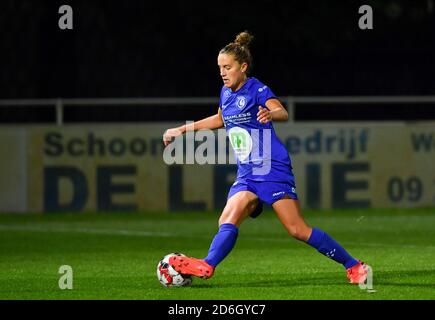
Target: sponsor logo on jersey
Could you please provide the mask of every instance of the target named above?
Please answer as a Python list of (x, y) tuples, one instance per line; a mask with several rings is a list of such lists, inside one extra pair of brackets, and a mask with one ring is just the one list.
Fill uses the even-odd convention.
[(239, 127), (232, 127), (228, 132), (228, 136), (236, 156), (241, 161), (247, 160), (252, 150), (252, 145), (253, 145), (251, 136), (247, 130)]
[(258, 89), (258, 93), (259, 91), (260, 93), (266, 89), (267, 89), (267, 86), (266, 85)]
[(285, 194), (285, 192), (283, 191), (279, 192), (277, 192), (272, 194), (273, 198), (274, 197)]

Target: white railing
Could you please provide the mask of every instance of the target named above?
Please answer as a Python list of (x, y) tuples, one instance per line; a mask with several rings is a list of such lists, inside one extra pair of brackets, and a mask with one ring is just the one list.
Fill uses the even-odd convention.
[[(0, 100), (0, 107), (32, 107), (53, 106), (56, 110), (56, 122), (58, 126), (63, 125), (64, 121), (63, 116), (64, 106), (78, 106), (82, 105), (95, 106), (124, 105), (134, 105), (138, 106), (157, 105), (195, 105), (200, 106), (206, 104), (218, 104), (219, 99), (214, 97), (180, 97), (178, 98), (158, 97), (152, 98), (78, 98), (80, 99), (70, 98), (40, 99), (8, 99)], [(289, 121), (294, 121), (294, 110), (296, 104), (305, 104), (309, 103), (326, 104), (356, 104), (365, 103), (372, 104), (376, 103), (386, 104), (409, 103), (435, 103), (435, 96), (321, 96), (317, 97), (309, 96), (286, 96), (279, 98), (286, 104), (289, 115)]]

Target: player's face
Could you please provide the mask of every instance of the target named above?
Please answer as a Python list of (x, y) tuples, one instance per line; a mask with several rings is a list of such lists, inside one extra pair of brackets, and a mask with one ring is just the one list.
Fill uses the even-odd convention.
[(230, 88), (234, 91), (240, 88), (243, 84), (246, 79), (246, 75), (245, 73), (247, 68), (247, 64), (245, 63), (240, 64), (239, 62), (235, 60), (233, 54), (227, 54), (223, 53), (218, 55), (218, 65), (220, 70), (220, 74), (226, 87)]

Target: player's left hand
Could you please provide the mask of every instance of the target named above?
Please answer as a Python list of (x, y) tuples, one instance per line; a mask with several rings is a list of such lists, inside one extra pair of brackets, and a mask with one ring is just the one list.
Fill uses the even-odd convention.
[(270, 111), (266, 108), (259, 106), (259, 111), (257, 114), (257, 119), (260, 123), (265, 124), (271, 121), (272, 121), (272, 115)]
[(181, 130), (178, 128), (170, 128), (165, 131), (163, 135), (163, 142), (165, 146), (169, 145), (170, 143), (174, 141), (175, 138), (183, 134)]

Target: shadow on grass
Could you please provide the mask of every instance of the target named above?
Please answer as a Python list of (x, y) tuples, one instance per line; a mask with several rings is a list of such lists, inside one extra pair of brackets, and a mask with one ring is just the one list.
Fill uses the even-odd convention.
[(425, 288), (431, 288), (435, 290), (435, 269), (421, 270), (407, 270), (385, 271), (374, 271), (373, 279), (373, 283), (378, 285), (389, 286), (395, 286)]
[[(210, 284), (196, 282), (192, 289), (215, 288), (268, 287), (275, 287), (326, 286), (334, 286), (347, 284), (347, 280), (345, 274), (341, 274), (335, 273), (325, 273), (312, 275), (303, 277), (296, 277), (288, 274), (274, 275), (270, 277), (263, 275), (259, 275), (254, 281), (255, 276), (249, 278), (252, 280), (246, 281), (240, 279), (236, 282), (231, 281), (227, 283), (222, 282)], [(433, 270), (412, 270), (390, 271), (375, 271), (373, 278), (373, 286), (379, 286), (408, 287), (423, 288), (430, 288), (435, 289), (435, 269)]]
[(280, 275), (274, 274), (272, 279), (264, 275), (261, 275), (257, 277), (250, 277), (250, 281), (245, 281), (242, 279), (236, 282), (220, 283), (212, 283), (214, 284), (203, 283), (199, 284), (198, 281), (192, 288), (225, 288), (258, 287), (274, 287), (307, 286), (319, 286), (334, 285), (341, 284), (337, 278), (337, 274), (332, 273), (323, 275), (316, 274), (316, 276), (304, 277), (305, 278), (291, 276), (288, 274), (282, 274)]

